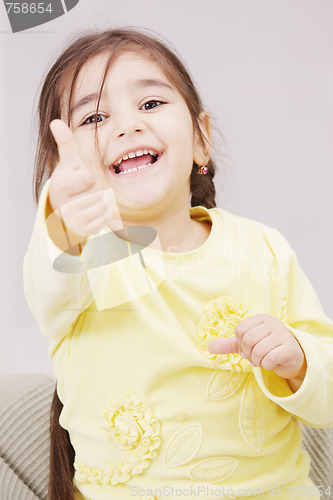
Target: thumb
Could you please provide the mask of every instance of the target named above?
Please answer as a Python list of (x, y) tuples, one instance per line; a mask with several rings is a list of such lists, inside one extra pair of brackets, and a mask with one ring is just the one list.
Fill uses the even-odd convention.
[(59, 155), (60, 162), (65, 166), (74, 168), (77, 167), (81, 168), (84, 166), (79, 154), (74, 138), (73, 134), (71, 130), (65, 122), (59, 119), (55, 119), (50, 124), (50, 129), (55, 140), (57, 144)]
[(238, 344), (235, 335), (225, 338), (221, 338), (210, 341), (208, 345), (208, 348), (210, 352), (216, 354), (220, 354), (237, 353), (239, 352), (238, 348)]

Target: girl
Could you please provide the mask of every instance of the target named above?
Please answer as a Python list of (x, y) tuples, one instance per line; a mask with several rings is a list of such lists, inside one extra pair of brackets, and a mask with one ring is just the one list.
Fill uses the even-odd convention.
[[(53, 402), (50, 489), (50, 499), (119, 499), (210, 498), (319, 496), (309, 477), (309, 457), (301, 448), (301, 432), (298, 420), (317, 427), (333, 425), (330, 408), (333, 401), (333, 322), (326, 317), (314, 291), (299, 266), (295, 254), (279, 231), (215, 207), (209, 118), (187, 72), (177, 57), (157, 39), (135, 30), (119, 29), (81, 37), (60, 56), (46, 77), (39, 103), (40, 131), (35, 177), (35, 191), (39, 206), (31, 242), (25, 258), (25, 289), (27, 300), (43, 334), (48, 337), (58, 383)], [(187, 205), (190, 193), (192, 209)]]

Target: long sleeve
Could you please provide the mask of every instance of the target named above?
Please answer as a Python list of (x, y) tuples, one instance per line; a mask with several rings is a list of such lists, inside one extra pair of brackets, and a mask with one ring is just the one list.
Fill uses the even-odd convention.
[(281, 391), (281, 385), (278, 377), (275, 373), (258, 368), (254, 369), (255, 376), (263, 392), (273, 401), (289, 412), (295, 415), (303, 422), (314, 427), (329, 427), (333, 425), (333, 321), (326, 316), (314, 289), (299, 265), (296, 255), (283, 237), (278, 235), (283, 249), (281, 254), (283, 265), (288, 261), (288, 266), (286, 274), (285, 287), (286, 324), (301, 346), (306, 356), (307, 366), (306, 375), (300, 388), (294, 393), (285, 389)]
[(51, 340), (60, 339), (68, 333), (79, 315), (93, 300), (90, 287), (81, 256), (76, 257), (67, 255), (67, 260), (77, 272), (62, 272), (55, 269), (53, 263), (62, 251), (55, 246), (48, 234), (45, 218), (45, 208), (49, 186), (49, 180), (43, 188), (32, 235), (28, 249), (24, 259), (24, 288), (27, 301), (32, 313), (36, 319), (41, 333)]
[[(159, 251), (150, 251), (149, 245), (153, 243), (159, 247), (158, 236), (148, 228), (141, 229), (136, 236), (141, 236), (142, 244), (131, 244), (107, 227), (102, 229), (99, 234), (88, 237), (80, 256), (72, 256), (56, 247), (48, 234), (45, 217), (45, 209), (50, 181), (47, 181), (42, 191), (32, 236), (24, 261), (24, 288), (27, 301), (32, 312), (38, 323), (41, 333), (51, 340), (59, 342), (69, 332), (81, 313), (93, 303), (97, 311), (119, 306), (146, 294), (158, 286), (165, 277), (163, 254)], [(59, 220), (59, 232), (63, 230)], [(132, 276), (140, 276), (135, 281)], [(64, 234), (64, 244), (66, 239)]]

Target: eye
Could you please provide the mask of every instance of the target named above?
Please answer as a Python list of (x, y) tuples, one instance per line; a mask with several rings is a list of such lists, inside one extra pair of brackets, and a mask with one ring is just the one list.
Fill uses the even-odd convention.
[(150, 100), (143, 104), (141, 108), (139, 109), (148, 110), (152, 109), (163, 104), (165, 104), (165, 102), (156, 100)]
[(99, 123), (105, 120), (107, 117), (103, 115), (94, 113), (96, 114), (91, 115), (84, 120), (81, 125), (87, 125), (92, 124)]

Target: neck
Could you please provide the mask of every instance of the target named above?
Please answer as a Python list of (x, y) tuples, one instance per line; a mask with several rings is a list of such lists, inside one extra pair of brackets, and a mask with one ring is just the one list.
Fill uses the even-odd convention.
[(129, 221), (122, 219), (124, 227), (136, 225), (142, 225), (154, 228), (157, 232), (159, 241), (154, 242), (150, 247), (167, 252), (176, 253), (190, 251), (195, 249), (202, 245), (209, 235), (210, 229), (209, 224), (191, 219), (188, 206), (181, 210), (172, 210), (157, 217), (151, 217), (142, 221)]

